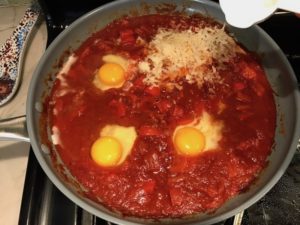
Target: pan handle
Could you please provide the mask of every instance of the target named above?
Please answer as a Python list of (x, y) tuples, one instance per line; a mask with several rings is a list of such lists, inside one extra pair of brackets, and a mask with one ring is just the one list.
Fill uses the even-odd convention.
[(0, 141), (17, 141), (30, 142), (28, 135), (26, 124), (26, 116), (24, 115), (22, 116), (14, 117), (0, 120)]

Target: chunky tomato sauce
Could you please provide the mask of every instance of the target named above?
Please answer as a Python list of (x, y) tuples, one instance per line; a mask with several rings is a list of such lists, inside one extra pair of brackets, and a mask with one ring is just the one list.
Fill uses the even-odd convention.
[[(89, 38), (74, 53), (77, 59), (68, 72), (55, 82), (49, 101), (47, 116), (50, 120), (50, 126), (58, 130), (59, 138), (56, 148), (61, 158), (72, 174), (87, 191), (86, 196), (106, 206), (123, 214), (146, 218), (180, 217), (197, 213), (215, 210), (227, 200), (247, 189), (266, 165), (274, 140), (276, 112), (272, 91), (262, 68), (254, 56), (250, 53), (237, 55), (222, 70), (222, 82), (213, 85), (205, 84), (200, 88), (195, 84), (189, 84), (182, 79), (178, 81), (183, 88), (151, 87), (143, 82), (144, 74), (138, 73), (123, 88), (114, 88), (104, 91), (99, 90), (93, 83), (95, 71), (103, 64), (101, 57), (106, 54), (117, 54), (137, 61), (144, 59), (147, 53), (144, 47), (135, 45), (138, 36), (146, 42), (151, 41), (160, 27), (183, 29), (195, 26), (216, 26), (215, 21), (199, 16), (186, 17), (179, 15), (151, 15), (134, 18), (125, 18), (115, 21)], [(222, 137), (216, 150), (206, 151), (195, 157), (187, 157), (176, 153), (172, 139), (172, 134), (177, 126), (187, 123), (205, 111), (218, 120), (223, 122)], [(137, 132), (137, 137), (131, 152), (121, 165), (110, 168), (101, 167), (92, 160), (90, 154), (91, 146), (104, 126), (109, 124), (117, 124), (123, 126), (134, 126)]]

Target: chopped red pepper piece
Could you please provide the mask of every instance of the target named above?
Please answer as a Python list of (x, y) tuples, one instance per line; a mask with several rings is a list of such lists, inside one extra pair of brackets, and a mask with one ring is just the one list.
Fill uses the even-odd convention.
[(242, 71), (242, 74), (245, 78), (250, 79), (254, 79), (257, 75), (255, 70), (251, 67), (247, 65), (247, 66), (244, 67)]
[(156, 185), (156, 182), (153, 180), (149, 180), (145, 182), (144, 181), (143, 188), (146, 193), (151, 193), (153, 192)]
[(180, 107), (176, 105), (173, 111), (172, 115), (177, 118), (182, 117), (184, 113), (184, 110)]
[(257, 81), (258, 82), (256, 82), (252, 84), (252, 88), (257, 95), (258, 96), (263, 96), (263, 95), (265, 91), (265, 89), (263, 85)]
[(236, 82), (235, 84), (234, 82), (234, 88), (236, 91), (243, 90), (246, 86), (244, 83), (240, 82)]
[(180, 173), (184, 171), (185, 171), (185, 169), (189, 166), (189, 162), (188, 162), (187, 158), (181, 157), (175, 157), (171, 167), (170, 170), (173, 173)]
[(161, 100), (161, 101), (157, 103), (157, 107), (159, 108), (160, 112), (164, 113), (168, 111), (172, 108), (173, 104), (172, 105), (171, 101), (167, 100)]
[(159, 87), (155, 87), (151, 86), (153, 87), (146, 87), (145, 90), (146, 93), (155, 97), (159, 96), (160, 94), (160, 88)]
[(121, 31), (120, 36), (122, 46), (123, 45), (134, 45), (136, 41), (136, 40), (133, 30), (128, 29), (126, 30)]
[(116, 114), (120, 117), (122, 117), (126, 115), (126, 106), (124, 105), (125, 104), (119, 101), (113, 100), (109, 103), (109, 106), (113, 107), (115, 110)]
[(239, 101), (247, 103), (251, 102), (251, 98), (247, 95), (241, 92), (238, 92), (236, 95), (236, 99)]

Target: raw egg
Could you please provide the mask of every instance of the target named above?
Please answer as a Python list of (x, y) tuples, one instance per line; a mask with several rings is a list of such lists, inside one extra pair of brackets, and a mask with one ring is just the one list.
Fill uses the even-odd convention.
[(92, 146), (91, 151), (91, 156), (94, 161), (98, 164), (105, 167), (109, 166), (113, 166), (117, 165), (121, 157), (122, 153), (122, 147), (120, 143), (117, 139), (108, 136), (104, 136), (97, 139)]
[(211, 115), (206, 112), (202, 112), (204, 113), (198, 118), (193, 120), (191, 123), (179, 126), (175, 130), (173, 134), (173, 143), (176, 151), (179, 154), (187, 156), (198, 156), (201, 152), (211, 150), (217, 149), (219, 145), (219, 141), (221, 140), (222, 136), (223, 122), (215, 120)]
[(179, 129), (177, 131), (174, 136), (174, 143), (177, 151), (183, 154), (189, 155), (191, 156), (198, 155), (204, 149), (205, 145), (205, 137), (201, 131), (193, 127), (189, 127), (187, 126)]
[(126, 73), (128, 65), (128, 61), (125, 59), (123, 57), (109, 54), (102, 57), (102, 61), (104, 62), (100, 68), (99, 68), (95, 74), (93, 82), (96, 87), (104, 91), (113, 88), (118, 88), (122, 87), (126, 79)]
[(106, 167), (112, 167), (120, 165), (124, 162), (131, 151), (137, 136), (136, 132), (134, 127), (125, 127), (117, 125), (107, 125), (100, 131), (100, 136), (94, 143), (91, 148), (91, 157), (98, 165)]
[(105, 64), (101, 66), (97, 74), (98, 77), (100, 81), (104, 84), (112, 86), (117, 86), (123, 83), (125, 79), (124, 74), (125, 73), (123, 68), (118, 64), (114, 63), (105, 63)]

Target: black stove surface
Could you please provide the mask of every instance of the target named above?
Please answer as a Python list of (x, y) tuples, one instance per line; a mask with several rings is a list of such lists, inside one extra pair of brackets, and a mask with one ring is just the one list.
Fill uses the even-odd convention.
[[(44, 173), (38, 163), (32, 151), (30, 151), (27, 171), (26, 175), (19, 221), (19, 225), (55, 225), (59, 224), (68, 225), (110, 225), (111, 223), (103, 220), (85, 211), (65, 197), (51, 182)], [(237, 218), (230, 218), (214, 225), (296, 225), (300, 224), (300, 152), (296, 151), (293, 159), (285, 173), (278, 183), (259, 201), (244, 212), (241, 223), (236, 223)], [(277, 43), (286, 55), (292, 66), (296, 74), (298, 81), (300, 81), (300, 19), (290, 13), (277, 13), (260, 25)], [(40, 0), (39, 2), (44, 10), (47, 22), (48, 30), (48, 45), (66, 27), (73, 21), (85, 13), (97, 7), (111, 1), (84, 0), (85, 4), (75, 1), (65, 1), (51, 0), (53, 1)]]

